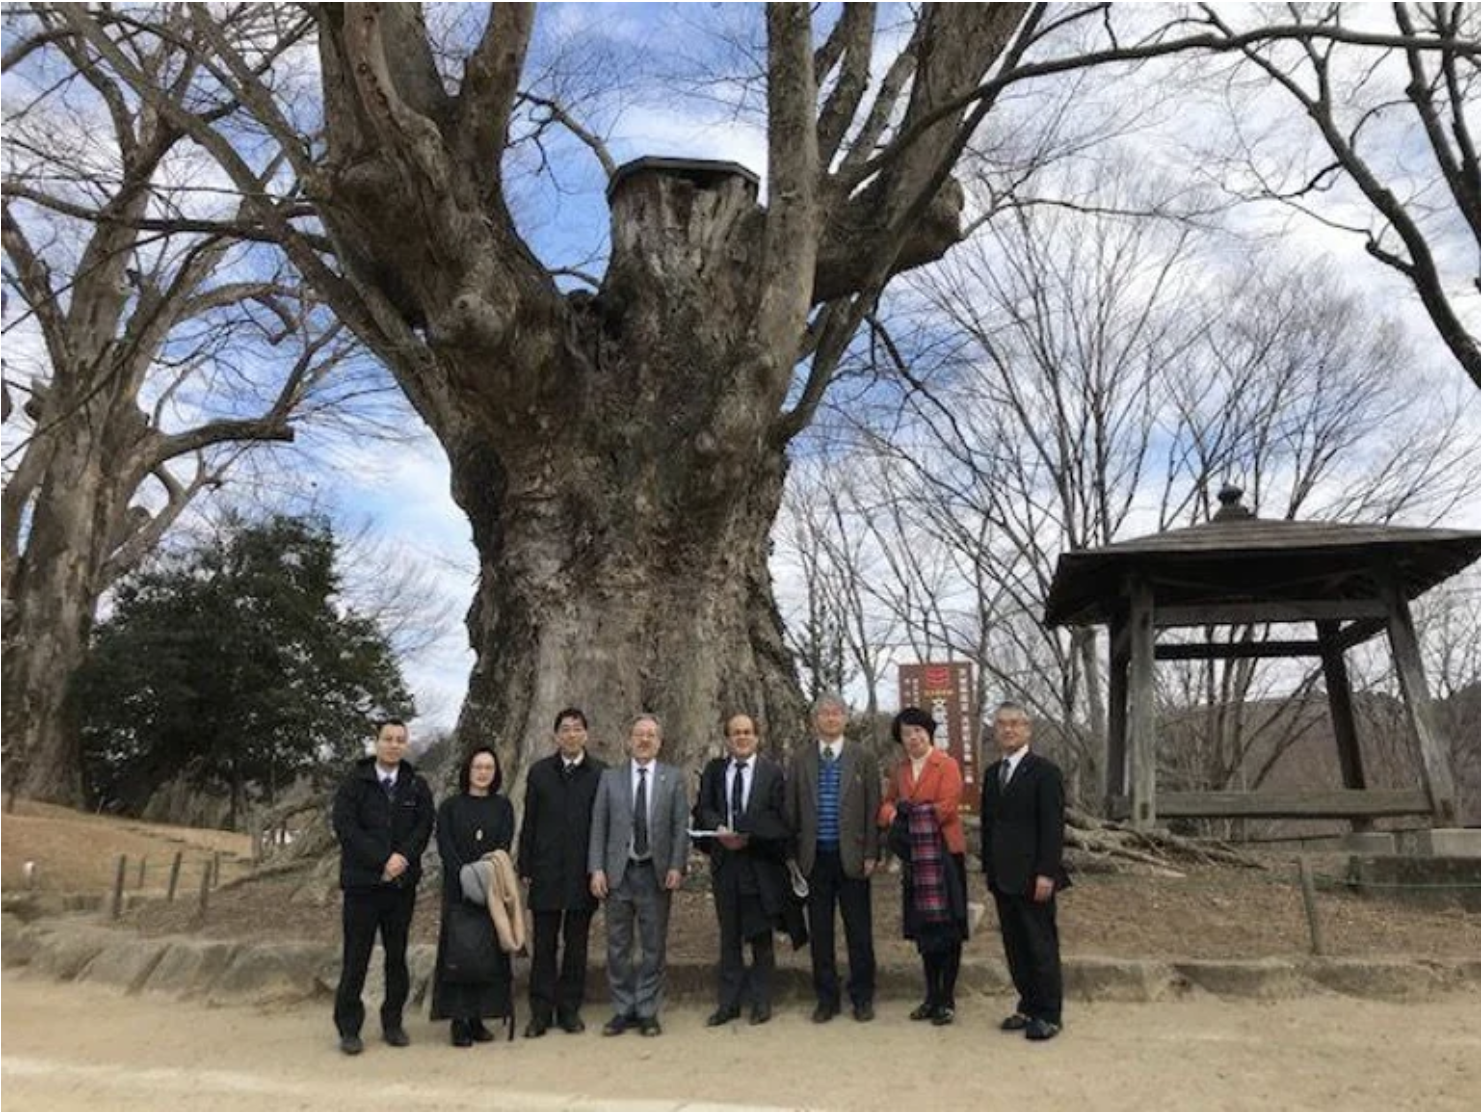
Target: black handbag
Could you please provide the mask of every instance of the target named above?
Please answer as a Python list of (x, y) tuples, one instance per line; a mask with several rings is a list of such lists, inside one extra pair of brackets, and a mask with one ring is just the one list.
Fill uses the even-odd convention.
[(498, 976), (501, 953), (489, 912), (485, 906), (464, 902), (457, 902), (448, 907), (445, 913), (445, 933), (443, 963), (443, 977), (448, 983), (463, 984), (493, 982)]

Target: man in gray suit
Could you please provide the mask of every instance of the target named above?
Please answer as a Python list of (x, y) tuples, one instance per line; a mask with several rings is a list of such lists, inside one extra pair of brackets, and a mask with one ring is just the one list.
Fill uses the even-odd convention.
[[(662, 1030), (657, 1016), (663, 999), (665, 953), (672, 892), (680, 886), (687, 862), (689, 805), (681, 771), (656, 760), (662, 744), (661, 726), (654, 716), (646, 714), (633, 721), (629, 742), (630, 761), (603, 772), (594, 803), (588, 853), (591, 893), (606, 904), (607, 968), (615, 1015), (603, 1028), (604, 1036), (616, 1036), (634, 1027), (644, 1036), (658, 1036)], [(641, 957), (636, 967), (633, 954), (636, 923)]]
[(815, 702), (814, 723), (817, 738), (794, 750), (790, 761), (786, 801), (790, 828), (797, 835), (796, 862), (809, 883), (808, 912), (814, 989), (818, 1003), (811, 1019), (816, 1023), (828, 1022), (840, 1011), (841, 994), (835, 956), (834, 917), (837, 903), (844, 926), (849, 962), (848, 992), (856, 1021), (872, 1021), (876, 969), (872, 937), (871, 878), (880, 861), (880, 835), (876, 824), (882, 789), (878, 764), (869, 750), (845, 740), (846, 708), (839, 696), (825, 695)]

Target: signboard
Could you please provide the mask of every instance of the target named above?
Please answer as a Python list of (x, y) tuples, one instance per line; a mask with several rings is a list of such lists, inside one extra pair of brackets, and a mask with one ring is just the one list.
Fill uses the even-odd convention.
[(938, 724), (934, 745), (955, 759), (963, 774), (965, 786), (960, 812), (977, 813), (979, 803), (976, 710), (971, 663), (965, 662), (899, 665), (900, 707), (917, 706), (928, 712)]

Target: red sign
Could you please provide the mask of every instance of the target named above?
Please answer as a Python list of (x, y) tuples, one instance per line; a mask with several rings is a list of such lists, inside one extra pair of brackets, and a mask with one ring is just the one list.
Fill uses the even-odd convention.
[(979, 802), (976, 715), (972, 666), (966, 662), (903, 665), (899, 667), (900, 707), (915, 706), (928, 712), (938, 724), (934, 745), (958, 761), (965, 782), (965, 791), (960, 807), (961, 812), (977, 812)]

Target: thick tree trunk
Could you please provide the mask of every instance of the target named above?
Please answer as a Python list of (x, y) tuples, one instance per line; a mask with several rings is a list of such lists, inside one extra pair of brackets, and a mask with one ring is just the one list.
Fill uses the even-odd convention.
[(769, 435), (781, 404), (769, 377), (758, 374), (753, 273), (745, 266), (715, 267), (715, 253), (756, 251), (757, 212), (748, 183), (738, 177), (704, 182), (653, 174), (614, 207), (614, 260), (602, 296), (573, 296), (563, 355), (543, 375), (553, 385), (514, 409), (497, 396), (473, 401), (479, 420), (441, 431), (452, 462), (455, 497), (470, 517), (481, 558), (480, 586), (467, 623), (477, 656), (460, 725), (462, 742), (495, 741), (519, 787), (521, 771), (549, 748), (552, 718), (569, 703), (585, 708), (603, 757), (621, 758), (631, 718), (648, 710), (663, 722), (666, 757), (694, 771), (720, 744), (725, 716), (748, 711), (779, 750), (805, 729), (804, 711), (773, 598), (768, 568), (769, 534), (781, 497), (787, 459)]
[(74, 703), (74, 679), (85, 657), (97, 601), (94, 555), (99, 551), (96, 535), (102, 465), (84, 446), (75, 443), (58, 445), (56, 453), (73, 461), (59, 460), (35, 505), (24, 556), (15, 563), (5, 587), (7, 607), (3, 679), (5, 777), (7, 794), (75, 806), (83, 802), (81, 755)]

